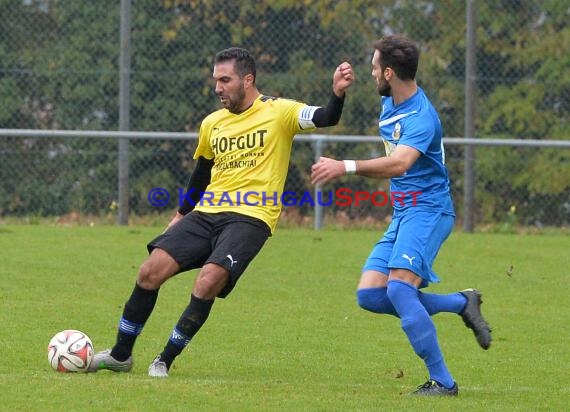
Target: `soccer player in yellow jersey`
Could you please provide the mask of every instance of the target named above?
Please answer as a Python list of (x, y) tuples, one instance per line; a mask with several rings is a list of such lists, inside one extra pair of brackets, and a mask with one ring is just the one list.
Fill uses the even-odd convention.
[(149, 256), (140, 268), (134, 289), (124, 308), (119, 324), (116, 342), (113, 348), (96, 354), (89, 370), (93, 372), (103, 369), (126, 372), (131, 370), (133, 347), (156, 303), (160, 286), (172, 276), (199, 267), (189, 304), (175, 325), (163, 350), (149, 366), (148, 372), (151, 377), (167, 377), (170, 366), (206, 321), (216, 297), (224, 298), (231, 292), (241, 275), (275, 228), (281, 209), (279, 197), (283, 190), (287, 172), (293, 138), (298, 133), (337, 124), (341, 116), (346, 89), (353, 83), (354, 75), (351, 64), (342, 62), (334, 71), (331, 97), (325, 107), (311, 106), (292, 100), (261, 95), (256, 86), (256, 70), (255, 61), (248, 51), (240, 48), (231, 48), (218, 52), (214, 61), (215, 92), (219, 98), (223, 108), (207, 116), (201, 123), (198, 146), (193, 157), (198, 161), (189, 181), (184, 202), (164, 232), (148, 244)]

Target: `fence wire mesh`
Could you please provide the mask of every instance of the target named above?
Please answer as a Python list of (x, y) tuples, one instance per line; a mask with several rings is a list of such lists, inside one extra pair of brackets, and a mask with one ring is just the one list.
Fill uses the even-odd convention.
[[(326, 131), (332, 134), (376, 135), (379, 101), (370, 73), (371, 41), (385, 34), (404, 33), (419, 43), (422, 52), (418, 80), (440, 112), (445, 136), (464, 136), (465, 121), (465, 41), (467, 1), (454, 0), (412, 1), (362, 0), (298, 2), (216, 2), (212, 0), (139, 0), (131, 2), (129, 128), (134, 131), (197, 131), (203, 117), (219, 107), (210, 81), (214, 53), (235, 44), (249, 49), (258, 59), (258, 86), (264, 94), (289, 97), (318, 105), (327, 102), (333, 68), (347, 58), (354, 66), (358, 78), (349, 93), (340, 125)], [(89, 2), (51, 0), (0, 0), (0, 129), (118, 130), (119, 124), (120, 1), (112, 0)], [(473, 0), (476, 16), (476, 137), (557, 140), (570, 140), (570, 55), (562, 45), (570, 43), (570, 7), (566, 0)], [(113, 139), (8, 137), (0, 137), (0, 217), (87, 215), (102, 216), (113, 215), (117, 200), (117, 141)], [(480, 147), (476, 149), (476, 220), (478, 224), (568, 225), (570, 218), (570, 153), (565, 149)], [(182, 188), (193, 166), (194, 140), (131, 139), (129, 154), (129, 207), (137, 216), (158, 212), (145, 198), (152, 187)], [(315, 151), (309, 142), (295, 142), (287, 188), (297, 191), (312, 191), (308, 175)], [(390, 210), (366, 205), (339, 210), (327, 209), (326, 220), (357, 222), (384, 221)], [(324, 154), (345, 158), (364, 158), (383, 154), (379, 144), (328, 143)], [(456, 204), (461, 220), (463, 188), (463, 147), (446, 147)], [(386, 188), (386, 182), (350, 179), (338, 183), (365, 189)], [(286, 210), (285, 216), (301, 223), (312, 217), (312, 207)]]

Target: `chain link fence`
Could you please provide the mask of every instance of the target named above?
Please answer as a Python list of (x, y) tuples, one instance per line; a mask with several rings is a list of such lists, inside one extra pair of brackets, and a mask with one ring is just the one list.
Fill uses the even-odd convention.
[[(138, 0), (130, 2), (128, 129), (137, 132), (186, 132), (195, 134), (203, 117), (219, 107), (210, 81), (214, 53), (233, 44), (247, 48), (258, 58), (258, 86), (264, 94), (289, 97), (316, 105), (327, 102), (333, 70), (342, 59), (352, 62), (358, 78), (350, 91), (340, 124), (325, 133), (343, 135), (376, 136), (379, 99), (370, 75), (371, 41), (384, 34), (403, 33), (417, 41), (423, 51), (417, 80), (438, 108), (447, 138), (465, 136), (466, 15), (468, 2), (474, 8), (476, 41), (474, 137), (535, 140), (570, 140), (570, 56), (561, 45), (570, 43), (570, 6), (566, 0), (479, 0), (389, 1), (233, 2), (182, 0)], [(91, 2), (47, 0), (0, 0), (0, 129), (111, 131), (121, 129), (120, 107), (121, 3), (115, 0)], [(0, 217), (104, 218), (115, 222), (119, 198), (117, 182), (118, 142), (112, 138), (21, 136), (4, 132), (0, 137)], [(564, 148), (492, 147), (474, 148), (475, 182), (474, 212), (476, 224), (509, 228), (519, 225), (569, 226), (570, 218), (570, 151)], [(194, 139), (130, 138), (128, 202), (131, 217), (173, 212), (178, 188), (184, 187), (194, 164), (192, 157), (196, 144)], [(391, 209), (363, 202), (360, 206), (326, 208), (325, 223), (368, 225), (386, 221)], [(314, 141), (295, 142), (286, 190), (313, 193), (309, 173), (315, 154)], [(447, 145), (447, 159), (459, 221), (463, 216), (465, 146)], [(381, 143), (327, 142), (322, 153), (339, 158), (366, 158), (384, 154)], [(311, 224), (315, 210), (309, 203), (285, 209), (283, 218), (296, 224)], [(389, 182), (350, 177), (336, 185), (369, 192), (387, 189)], [(164, 208), (150, 205), (148, 192), (158, 186), (175, 195)]]

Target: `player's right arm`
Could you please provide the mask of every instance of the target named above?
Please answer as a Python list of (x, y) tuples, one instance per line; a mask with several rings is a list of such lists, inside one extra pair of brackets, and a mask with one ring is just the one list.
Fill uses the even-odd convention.
[[(325, 184), (341, 176), (352, 173), (362, 176), (374, 178), (390, 178), (403, 175), (415, 162), (419, 158), (421, 154), (418, 150), (412, 147), (400, 144), (396, 148), (391, 156), (382, 157), (364, 160), (350, 161), (337, 160), (325, 157), (321, 157), (318, 162), (312, 166), (311, 180), (313, 184)], [(352, 166), (350, 170), (347, 162), (351, 162)]]
[(167, 229), (177, 223), (183, 216), (192, 211), (203, 195), (211, 179), (211, 170), (214, 163), (214, 159), (207, 159), (202, 156), (200, 156), (197, 161), (195, 168), (187, 184), (184, 200), (178, 209), (176, 214), (168, 224)]
[(186, 195), (182, 204), (178, 210), (178, 214), (183, 216), (192, 211), (203, 195), (211, 179), (211, 170), (214, 163), (214, 159), (207, 159), (201, 155), (197, 161), (196, 166), (188, 182), (186, 190)]
[(210, 118), (208, 116), (201, 124), (197, 148), (194, 157), (197, 161), (194, 170), (189, 179), (183, 201), (176, 213), (167, 226), (167, 229), (177, 223), (183, 216), (192, 211), (203, 195), (207, 187), (211, 180), (211, 171), (214, 164), (214, 154), (209, 146), (209, 140), (207, 137), (211, 132)]

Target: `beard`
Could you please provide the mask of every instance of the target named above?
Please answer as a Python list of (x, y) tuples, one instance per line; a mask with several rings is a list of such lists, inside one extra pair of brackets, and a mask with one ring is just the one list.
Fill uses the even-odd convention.
[(390, 97), (392, 94), (391, 95), (392, 90), (390, 85), (389, 83), (384, 81), (384, 82), (378, 85), (377, 87), (378, 93), (382, 96), (386, 97)]
[(245, 90), (242, 83), (240, 88), (236, 91), (235, 97), (227, 97), (227, 104), (225, 105), (227, 110), (234, 114), (239, 114), (244, 110), (243, 106), (242, 108), (245, 97)]

